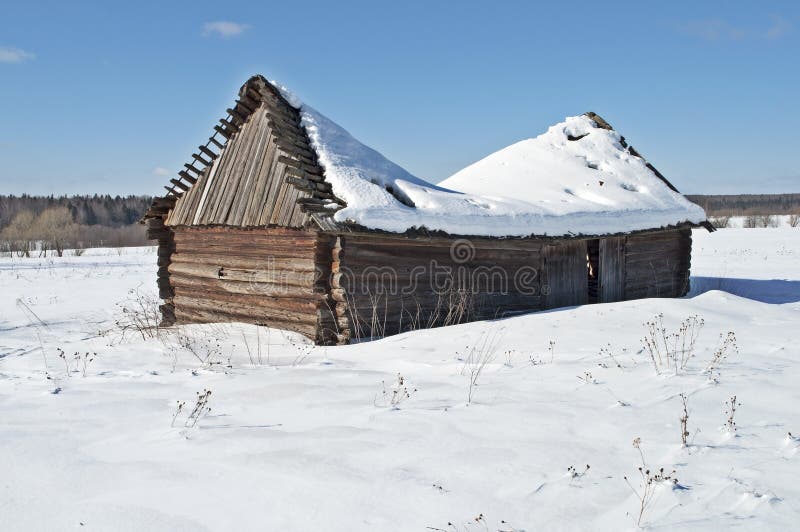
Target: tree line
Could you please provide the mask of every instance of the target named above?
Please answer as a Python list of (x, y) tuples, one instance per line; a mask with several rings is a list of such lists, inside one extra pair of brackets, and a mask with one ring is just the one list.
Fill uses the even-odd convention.
[(16, 196), (0, 195), (0, 251), (14, 253), (20, 256), (29, 256), (33, 253), (44, 255), (51, 252), (61, 256), (65, 249), (82, 250), (91, 247), (123, 247), (148, 245), (144, 226), (137, 223), (151, 203), (152, 198), (148, 196), (111, 196), (107, 195), (63, 196)]
[(740, 195), (686, 195), (687, 199), (704, 208), (708, 216), (737, 216), (795, 214), (800, 214), (800, 194), (742, 194)]

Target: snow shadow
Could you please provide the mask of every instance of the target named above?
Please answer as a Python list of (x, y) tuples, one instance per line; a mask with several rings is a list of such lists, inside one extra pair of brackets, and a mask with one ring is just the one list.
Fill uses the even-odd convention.
[(800, 301), (800, 281), (775, 279), (771, 280), (741, 279), (737, 278), (691, 276), (690, 292), (688, 296), (692, 297), (713, 290), (724, 291), (742, 297), (766, 303), (775, 304), (793, 303)]

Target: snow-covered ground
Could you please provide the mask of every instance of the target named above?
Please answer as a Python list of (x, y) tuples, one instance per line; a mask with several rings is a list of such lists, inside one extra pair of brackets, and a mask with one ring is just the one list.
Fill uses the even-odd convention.
[[(427, 530), (635, 530), (641, 504), (624, 477), (641, 493), (638, 467), (672, 474), (678, 481), (657, 483), (641, 525), (660, 530), (794, 529), (800, 517), (800, 345), (800, 230), (783, 229), (695, 231), (692, 295), (680, 300), (645, 300), (575, 308), (412, 333), (345, 347), (309, 347), (292, 335), (237, 324), (184, 327), (159, 339), (120, 338), (113, 323), (122, 317), (117, 302), (130, 300), (129, 289), (152, 292), (155, 269), (153, 249), (90, 250), (82, 257), (0, 260), (0, 530)], [(686, 369), (658, 375), (641, 343), (647, 320), (660, 313), (670, 331), (694, 314), (705, 321)], [(480, 375), (468, 406), (471, 346), (496, 355)], [(383, 406), (382, 380), (390, 391), (399, 371), (412, 395), (395, 408)], [(738, 353), (731, 349), (710, 378), (705, 370), (727, 332), (734, 331)], [(211, 390), (208, 413), (193, 427), (185, 427), (187, 415), (202, 391)], [(682, 392), (688, 397), (688, 445), (681, 446)], [(727, 427), (726, 401), (736, 395), (735, 432)], [(219, 363), (206, 367), (183, 344)], [(173, 423), (177, 400), (187, 403)], [(69, 376), (58, 349), (71, 361)], [(91, 357), (83, 377), (83, 355)]]

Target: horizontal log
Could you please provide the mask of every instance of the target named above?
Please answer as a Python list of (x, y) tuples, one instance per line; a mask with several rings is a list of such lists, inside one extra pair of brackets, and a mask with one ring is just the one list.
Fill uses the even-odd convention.
[(188, 235), (195, 234), (207, 234), (211, 235), (216, 234), (226, 237), (237, 234), (250, 235), (257, 237), (262, 234), (264, 237), (283, 236), (304, 236), (312, 239), (317, 238), (316, 232), (308, 230), (278, 227), (256, 228), (245, 228), (217, 226), (207, 226), (205, 227), (186, 227), (180, 228), (180, 232)]
[(312, 288), (317, 278), (315, 272), (280, 271), (274, 270), (256, 270), (225, 268), (213, 265), (197, 264), (190, 262), (185, 263), (173, 261), (168, 265), (170, 274), (176, 275), (183, 274), (201, 278), (234, 281), (256, 284), (267, 283)]
[[(368, 249), (372, 246), (389, 249), (400, 247), (431, 247), (449, 250), (456, 239), (436, 236), (421, 236), (411, 237), (407, 235), (384, 233), (379, 234), (363, 233), (351, 234), (341, 237), (344, 242), (343, 247), (349, 250), (363, 247)], [(541, 250), (546, 241), (530, 239), (485, 239), (475, 238), (469, 240), (470, 245), (477, 249), (498, 249), (528, 251)]]
[(183, 295), (177, 290), (173, 300), (176, 310), (188, 309), (201, 310), (245, 317), (263, 322), (278, 321), (286, 323), (309, 326), (316, 330), (317, 320), (316, 308), (306, 312), (300, 312), (290, 311), (284, 308), (273, 308), (265, 306), (257, 307), (250, 305), (229, 301), (223, 301), (217, 298), (211, 299), (187, 295)]
[(279, 316), (285, 313), (289, 315), (297, 315), (298, 319), (309, 320), (315, 320), (320, 303), (320, 298), (297, 298), (270, 296), (258, 293), (246, 294), (233, 293), (215, 290), (206, 287), (196, 286), (188, 286), (184, 284), (177, 284), (170, 282), (177, 296), (203, 299), (213, 302), (212, 304), (222, 304), (234, 306), (240, 306), (260, 313), (269, 312)]
[(318, 301), (323, 299), (325, 295), (311, 285), (293, 285), (286, 283), (247, 282), (234, 280), (195, 276), (185, 272), (171, 274), (171, 282), (174, 286), (203, 289), (234, 294), (255, 295), (260, 295), (279, 298), (284, 297), (297, 299), (302, 298)]
[(279, 244), (266, 244), (254, 243), (247, 245), (232, 244), (228, 246), (217, 243), (208, 243), (204, 244), (190, 243), (183, 240), (177, 240), (176, 252), (187, 256), (195, 254), (200, 255), (211, 255), (218, 256), (218, 262), (224, 263), (226, 257), (242, 258), (263, 264), (271, 259), (300, 260), (314, 260), (314, 252), (312, 247), (304, 245), (293, 246), (289, 243)]
[(175, 308), (175, 316), (178, 323), (223, 323), (232, 322), (253, 323), (268, 326), (273, 328), (287, 330), (297, 332), (314, 340), (316, 333), (316, 324), (299, 324), (295, 322), (287, 321), (276, 319), (267, 319), (249, 314), (242, 315), (211, 310), (204, 308), (193, 308), (184, 303), (183, 306)]

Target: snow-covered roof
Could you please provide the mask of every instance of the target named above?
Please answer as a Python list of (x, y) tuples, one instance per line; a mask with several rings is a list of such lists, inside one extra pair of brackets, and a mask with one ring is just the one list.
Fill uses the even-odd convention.
[(538, 137), (522, 141), (496, 152), (451, 176), (437, 186), (420, 179), (354, 138), (344, 129), (273, 82), (292, 105), (300, 109), (303, 124), (335, 195), (347, 204), (332, 215), (336, 221), (391, 232), (403, 232), (416, 228), (462, 235), (509, 237), (537, 235), (555, 236), (616, 234), (688, 223), (697, 224), (707, 219), (703, 209), (685, 199), (625, 143), (621, 136), (598, 117), (584, 115), (568, 118)]

